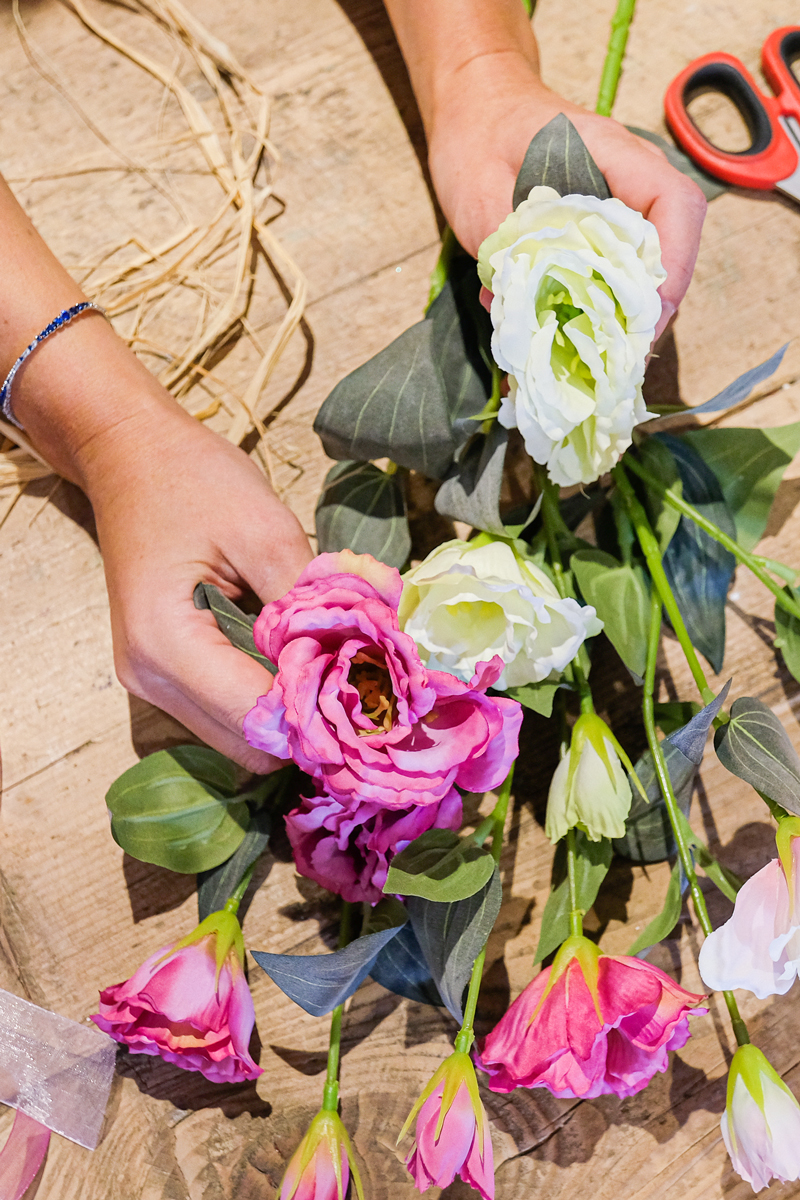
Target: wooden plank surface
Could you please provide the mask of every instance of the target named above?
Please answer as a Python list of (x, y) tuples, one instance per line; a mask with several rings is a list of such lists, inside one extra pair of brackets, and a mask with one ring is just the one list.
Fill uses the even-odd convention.
[[(98, 988), (128, 976), (151, 950), (187, 931), (196, 918), (193, 881), (128, 860), (110, 838), (103, 797), (110, 782), (140, 755), (184, 736), (174, 721), (126, 695), (114, 678), (103, 576), (87, 503), (75, 489), (50, 478), (0, 496), (0, 736), (3, 758), (0, 882), (3, 930), (0, 985), (80, 1021), (95, 1009)], [(276, 399), (301, 384), (270, 430), (278, 483), (309, 531), (325, 462), (309, 423), (333, 383), (419, 317), (436, 252), (437, 222), (423, 170), (420, 126), (396, 46), (378, 0), (197, 1), (191, 10), (222, 36), (275, 99), (271, 135), (283, 158), (275, 186), (287, 209), (274, 228), (310, 280), (308, 317), (270, 386)], [(105, 1140), (93, 1155), (55, 1137), (37, 1194), (41, 1200), (252, 1200), (273, 1196), (287, 1158), (320, 1100), (327, 1024), (298, 1010), (253, 965), (251, 975), (265, 1073), (254, 1086), (227, 1089), (143, 1056), (120, 1055)], [(557, 1101), (543, 1091), (484, 1096), (493, 1118), (499, 1200), (539, 1195), (575, 1200), (590, 1190), (600, 1198), (743, 1198), (751, 1192), (730, 1170), (718, 1130), (732, 1039), (716, 998), (709, 1018), (693, 1021), (694, 1037), (646, 1091), (630, 1100)], [(800, 418), (799, 211), (776, 197), (737, 192), (710, 206), (696, 275), (671, 339), (651, 371), (650, 389), (698, 403), (792, 338), (778, 389), (729, 423), (776, 425)], [(0, 12), (0, 166), (57, 252), (77, 269), (123, 235), (161, 241), (175, 229), (176, 213), (133, 173), (106, 172), (62, 177), (76, 163), (120, 165), (55, 87), (30, 65), (6, 5)], [(438, 1011), (404, 1002), (367, 981), (344, 1018), (343, 1115), (352, 1133), (369, 1197), (402, 1200), (415, 1194), (394, 1141), (408, 1107), (449, 1046), (452, 1023)], [(660, 100), (668, 81), (692, 56), (723, 47), (757, 69), (759, 45), (770, 29), (797, 19), (791, 0), (719, 0), (666, 6), (640, 0), (616, 113), (621, 120), (662, 131)], [(551, 853), (540, 824), (553, 751), (542, 723), (527, 723), (523, 765), (502, 868), (506, 901), (491, 946), (479, 1020), (487, 1029), (527, 981), (549, 880)], [(57, 0), (21, 5), (37, 53), (110, 141), (122, 140), (132, 158), (177, 127), (169, 107), (159, 119), (159, 92), (136, 69), (96, 42)], [(798, 747), (798, 688), (772, 656), (772, 609), (761, 586), (739, 571), (729, 602), (728, 651), (722, 678), (775, 706)], [(274, 951), (330, 946), (336, 910), (323, 891), (298, 877), (279, 845), (244, 920), (248, 945)], [(602, 60), (613, 0), (540, 0), (536, 18), (546, 80), (573, 100), (591, 104)], [(705, 762), (692, 816), (726, 864), (746, 876), (773, 853), (764, 808), (748, 787), (726, 774), (711, 754)], [(669, 867), (637, 868), (615, 865), (615, 889), (592, 914), (604, 948), (623, 952), (661, 904)], [(795, 993), (762, 1003), (741, 994), (755, 1039), (800, 1093), (800, 1017)], [(800, 467), (794, 465), (781, 489), (763, 550), (800, 565)], [(594, 682), (632, 754), (642, 747), (630, 684), (607, 655), (596, 664)], [(652, 958), (697, 990), (696, 932), (686, 920)], [(674, 642), (666, 641), (661, 671), (663, 693), (693, 694)], [(131, 39), (144, 37), (130, 13), (95, 0), (91, 10)], [(279, 293), (264, 292), (258, 318), (265, 340), (285, 311)], [(187, 205), (206, 203), (206, 180), (175, 174)], [(250, 360), (232, 357), (229, 378), (246, 380)], [(730, 906), (712, 895), (713, 916), (723, 920)], [(472, 1194), (458, 1182), (444, 1193), (451, 1200)], [(800, 1186), (775, 1186), (775, 1196), (799, 1195)]]

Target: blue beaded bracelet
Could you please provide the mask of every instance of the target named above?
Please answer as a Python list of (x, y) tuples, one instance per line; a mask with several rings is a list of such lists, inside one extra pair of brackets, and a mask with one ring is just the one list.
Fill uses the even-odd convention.
[(41, 342), (68, 323), (75, 317), (87, 310), (94, 310), (105, 316), (105, 311), (102, 307), (91, 301), (85, 301), (64, 310), (45, 327), (19, 357), (12, 367), (0, 389), (0, 415), (18, 428), (22, 429), (22, 425), (14, 416), (11, 405), (11, 389), (14, 378), (20, 367)]

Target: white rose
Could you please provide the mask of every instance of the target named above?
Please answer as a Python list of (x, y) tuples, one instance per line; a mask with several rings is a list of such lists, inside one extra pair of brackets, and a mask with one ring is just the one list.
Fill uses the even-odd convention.
[(506, 666), (495, 686), (500, 689), (538, 682), (561, 672), (574, 657), (585, 639), (600, 632), (602, 624), (592, 606), (580, 606), (574, 598), (562, 599), (547, 574), (506, 543), (483, 535), (471, 542), (452, 540), (437, 547), (425, 560), (403, 576), (403, 591), (398, 613), (401, 628), (415, 639), (423, 662), (430, 668), (447, 671), (469, 682), (478, 664), (499, 655)]
[(562, 486), (592, 482), (613, 466), (631, 443), (633, 427), (649, 417), (642, 396), (645, 361), (662, 308), (657, 288), (665, 279), (656, 227), (617, 199), (575, 195), (561, 197), (550, 187), (538, 186), (479, 248), (480, 280), (492, 291), (493, 353), (498, 365), (509, 374), (509, 395), (503, 400), (498, 419), (505, 428), (519, 428), (533, 461), (546, 465), (552, 481)]

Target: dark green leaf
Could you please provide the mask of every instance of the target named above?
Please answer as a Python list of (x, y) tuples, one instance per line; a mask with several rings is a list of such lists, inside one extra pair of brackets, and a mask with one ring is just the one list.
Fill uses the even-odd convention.
[(690, 721), (692, 717), (701, 711), (701, 706), (693, 701), (674, 701), (670, 702), (658, 702), (654, 704), (654, 720), (663, 733), (668, 736)]
[(733, 902), (742, 885), (742, 880), (733, 872), (724, 867), (710, 852), (705, 844), (692, 829), (686, 817), (681, 812), (680, 821), (686, 843), (691, 849), (696, 865), (700, 866), (705, 873), (725, 896)]
[(800, 421), (786, 426), (765, 429), (731, 428), (712, 428), (693, 430), (682, 435), (681, 439), (697, 451), (718, 479), (726, 502), (734, 518), (738, 543), (748, 550), (752, 550), (764, 534), (775, 494), (787, 467), (800, 449)]
[(625, 566), (601, 550), (583, 550), (572, 555), (570, 565), (585, 600), (596, 609), (598, 617), (603, 621), (605, 633), (630, 671), (641, 679), (645, 672), (650, 610), (649, 592), (643, 571), (639, 567)]
[(113, 837), (125, 851), (141, 861), (153, 863), (181, 873), (193, 873), (211, 869), (230, 857), (242, 842), (250, 817), (245, 799), (236, 798), (238, 769), (228, 759), (209, 748), (189, 745), (176, 747), (151, 754), (122, 774), (112, 785), (106, 796)]
[(499, 503), (508, 438), (508, 432), (495, 420), (488, 434), (478, 434), (466, 448), (461, 457), (437, 492), (434, 504), (440, 514), (469, 524), (476, 528), (503, 536), (505, 530), (499, 510)]
[(370, 976), (388, 990), (417, 1002), (440, 1007), (443, 1003), (429, 970), (410, 920), (380, 952), (370, 971)]
[(469, 838), (462, 839), (452, 830), (432, 828), (421, 835), (393, 858), (384, 887), (384, 892), (406, 896), (419, 896), (428, 900), (446, 903), (465, 899), (481, 889), (488, 881), (494, 871), (494, 860), (490, 851)]
[(232, 644), (256, 660), (274, 675), (278, 668), (257, 650), (253, 638), (253, 628), (256, 618), (252, 615), (244, 613), (234, 602), (230, 600), (215, 586), (211, 584), (198, 583), (193, 594), (195, 608), (211, 610), (219, 628)]
[(427, 313), (427, 319), (433, 323), (432, 352), (444, 384), (455, 451), (459, 450), (480, 427), (475, 418), (484, 409), (492, 391), (491, 345), (492, 325), (490, 316), (479, 300), (481, 285), (475, 260), (462, 252), (454, 256), (450, 263), (447, 281)]
[(668, 739), (669, 743), (677, 748), (692, 762), (697, 766), (701, 764), (709, 731), (729, 693), (732, 681), (730, 679), (720, 690), (715, 699), (708, 704), (692, 717), (686, 725), (670, 734)]
[(506, 694), (511, 698), (516, 700), (525, 707), (529, 708), (545, 717), (551, 717), (555, 694), (561, 683), (546, 680), (536, 684), (521, 685), (507, 689)]
[(389, 475), (371, 463), (360, 463), (346, 460), (336, 464), (328, 473), (316, 508), (315, 521), (320, 553), (349, 549), (359, 554), (367, 553), (390, 566), (401, 568), (410, 554), (411, 542), (404, 492), (397, 473)]
[[(780, 650), (787, 668), (796, 680), (800, 680), (800, 621), (776, 603), (774, 612), (775, 616), (776, 634), (774, 645)], [(796, 588), (785, 589), (792, 595), (796, 602), (800, 600), (800, 593)]]
[(434, 982), (448, 1011), (460, 1023), (463, 1018), (462, 1000), (475, 960), (483, 947), (499, 913), (502, 897), (502, 888), (496, 867), (490, 880), (480, 891), (464, 900), (451, 904), (443, 904), (411, 896), (407, 904), (410, 920)]
[(513, 198), (514, 210), (526, 199), (534, 186), (545, 185), (553, 188), (562, 196), (573, 194), (592, 195), (604, 200), (612, 195), (603, 176), (574, 126), (563, 113), (559, 113), (535, 135), (528, 148), (516, 181)]
[(659, 135), (635, 126), (628, 125), (627, 128), (636, 135), (653, 143), (663, 150), (671, 165), (693, 180), (700, 187), (708, 201), (729, 190), (726, 185), (700, 168), (684, 153), (671, 142)]
[(682, 905), (680, 864), (676, 863), (672, 870), (663, 908), (660, 914), (651, 921), (629, 949), (626, 955), (633, 956), (639, 955), (644, 951), (669, 936), (680, 918)]
[[(735, 557), (686, 517), (681, 517), (678, 527), (663, 557), (664, 569), (693, 644), (705, 655), (717, 674), (722, 670), (725, 645), (725, 608), (728, 590), (736, 565)], [(716, 477), (697, 452), (685, 443), (667, 434), (656, 434), (655, 438), (665, 443), (676, 461), (681, 477), (684, 498), (730, 537), (736, 538), (736, 528)]]
[[(569, 935), (570, 894), (566, 868), (566, 843), (562, 840), (557, 847), (553, 867), (553, 886), (544, 909), (539, 940), (534, 959), (535, 966), (560, 946)], [(613, 849), (610, 840), (591, 841), (581, 830), (577, 830), (575, 838), (576, 858), (576, 879), (578, 906), (584, 914), (592, 907), (597, 896), (600, 886), (608, 871), (613, 857)]]
[(691, 409), (692, 413), (720, 412), (734, 406), (747, 398), (757, 385), (771, 376), (780, 366), (789, 343), (787, 343), (768, 360), (744, 373), (710, 400)]
[(251, 951), (253, 958), (285, 994), (311, 1015), (320, 1016), (330, 1012), (354, 993), (371, 970), (381, 950), (399, 931), (402, 925), (397, 925), (358, 938), (345, 947), (332, 953), (317, 955), (293, 955)]
[[(647, 437), (638, 449), (637, 455), (643, 466), (665, 486), (674, 489), (678, 494), (682, 494), (682, 482), (677, 462), (665, 442), (661, 438)], [(658, 539), (661, 552), (665, 552), (680, 523), (681, 515), (665, 501), (659, 493), (649, 491), (637, 481), (636, 486), (643, 494), (644, 503), (648, 517)]]
[(201, 923), (210, 913), (222, 909), (251, 864), (257, 860), (268, 845), (272, 822), (272, 811), (264, 806), (251, 812), (247, 832), (235, 853), (223, 863), (208, 871), (198, 872), (197, 884), (198, 918)]
[(733, 774), (751, 784), (756, 790), (794, 814), (800, 814), (800, 759), (793, 747), (783, 726), (771, 709), (755, 698), (741, 696), (731, 706), (729, 722), (717, 730), (715, 737), (715, 748), (720, 761)]

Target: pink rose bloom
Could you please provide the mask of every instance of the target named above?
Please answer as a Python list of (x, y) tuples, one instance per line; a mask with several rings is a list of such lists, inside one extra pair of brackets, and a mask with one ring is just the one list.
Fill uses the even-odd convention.
[(429, 828), (459, 829), (462, 816), (462, 801), (454, 788), (442, 803), (404, 810), (388, 809), (370, 801), (349, 809), (327, 795), (304, 800), (302, 806), (288, 813), (286, 827), (298, 871), (349, 902), (374, 904), (381, 901), (391, 859)]
[(552, 966), (542, 971), (524, 990), (482, 1045), (476, 1064), (490, 1075), (489, 1088), (506, 1093), (518, 1086), (547, 1088), (557, 1097), (593, 1098), (609, 1092), (625, 1098), (642, 1090), (656, 1072), (666, 1070), (669, 1051), (682, 1047), (690, 1037), (687, 1014), (708, 1011), (697, 1006), (703, 997), (684, 990), (660, 969), (634, 957), (605, 955), (587, 938), (572, 936), (562, 945)]
[(212, 1082), (228, 1083), (257, 1078), (263, 1071), (250, 1056), (248, 1048), (255, 1020), (252, 998), (243, 972), (244, 948), (239, 922), (233, 912), (224, 910), (210, 915), (187, 937), (152, 954), (130, 979), (100, 992), (100, 1011), (91, 1018), (99, 1028), (137, 1053), (156, 1055), (182, 1068), (199, 1071)]
[(441, 803), (456, 785), (470, 791), (486, 791), (501, 784), (516, 756), (522, 709), (514, 700), (488, 697), (483, 693), (503, 672), (500, 657), (479, 666), (470, 686), (445, 672), (425, 671), (413, 639), (398, 628), (397, 610), (402, 588), (399, 572), (368, 556), (344, 552), (320, 555), (307, 567), (292, 590), (263, 609), (254, 627), (255, 644), (278, 668), (272, 688), (244, 718), (244, 733), (249, 743), (281, 759), (293, 759), (330, 796), (349, 808), (366, 801), (396, 810)]
[(361, 1182), (355, 1163), (351, 1164), (352, 1148), (347, 1131), (336, 1112), (322, 1110), (317, 1114), (302, 1141), (289, 1162), (282, 1183), (279, 1200), (344, 1200), (347, 1193), (351, 1170), (356, 1192), (360, 1200), (364, 1200)]
[(479, 1094), (473, 1065), (468, 1055), (461, 1051), (454, 1051), (438, 1069), (418, 1100), (401, 1134), (401, 1139), (416, 1115), (415, 1145), (407, 1160), (407, 1165), (417, 1188), (421, 1192), (432, 1186), (447, 1188), (458, 1175), (486, 1200), (493, 1200), (495, 1194), (493, 1152), (487, 1119)]
[(791, 817), (780, 821), (777, 838), (780, 855), (747, 880), (737, 895), (732, 917), (705, 940), (699, 955), (699, 969), (704, 983), (712, 990), (748, 989), (761, 999), (774, 994), (786, 994), (800, 971), (800, 836), (800, 819)]

